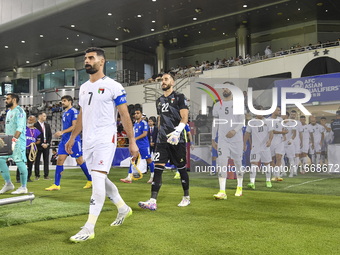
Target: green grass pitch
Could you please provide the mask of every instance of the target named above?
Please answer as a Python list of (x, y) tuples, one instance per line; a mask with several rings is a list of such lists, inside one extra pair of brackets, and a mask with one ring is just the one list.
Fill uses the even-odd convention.
[[(68, 239), (80, 230), (86, 221), (91, 192), (82, 188), (87, 183), (80, 169), (64, 171), (61, 181), (61, 191), (48, 192), (43, 190), (53, 182), (41, 180), (28, 184), (29, 191), (33, 191), (36, 197), (32, 205), (27, 202), (12, 205), (0, 206), (0, 224), (1, 254), (131, 254), (310, 254), (340, 254), (339, 238), (340, 192), (339, 179), (337, 175), (319, 174), (307, 174), (292, 178), (284, 178), (283, 182), (273, 184), (273, 189), (266, 188), (263, 175), (258, 175), (255, 190), (250, 190), (246, 187), (250, 176), (244, 177), (243, 197), (235, 197), (236, 180), (227, 180), (227, 200), (219, 201), (214, 200), (213, 196), (219, 189), (217, 177), (211, 177), (204, 173), (190, 173), (190, 189), (191, 205), (184, 208), (176, 207), (182, 196), (182, 188), (179, 180), (173, 180), (174, 172), (165, 171), (163, 175), (163, 183), (158, 200), (158, 210), (153, 212), (138, 208), (138, 202), (149, 199), (150, 193), (149, 175), (145, 175), (142, 179), (129, 184), (121, 183), (118, 179), (126, 177), (127, 169), (113, 168), (108, 176), (118, 187), (122, 197), (133, 210), (132, 216), (126, 219), (123, 225), (118, 227), (109, 227), (116, 217), (117, 209), (107, 198), (95, 229), (96, 238), (83, 243), (73, 244)], [(0, 198), (5, 198), (13, 195), (4, 194)], [(11, 172), (12, 181), (15, 180), (14, 172)], [(0, 185), (4, 182), (1, 178)], [(55, 173), (51, 170), (51, 176)]]

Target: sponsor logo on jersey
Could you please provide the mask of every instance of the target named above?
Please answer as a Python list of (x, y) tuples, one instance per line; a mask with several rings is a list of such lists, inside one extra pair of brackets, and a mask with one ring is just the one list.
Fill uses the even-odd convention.
[(23, 113), (20, 113), (19, 116), (19, 118), (23, 118)]
[(99, 94), (104, 94), (105, 89), (103, 88), (99, 88), (98, 91)]

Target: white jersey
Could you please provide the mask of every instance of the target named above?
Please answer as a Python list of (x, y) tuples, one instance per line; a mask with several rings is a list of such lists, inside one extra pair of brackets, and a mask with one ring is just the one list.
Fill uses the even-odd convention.
[(310, 136), (310, 132), (311, 134), (312, 130), (310, 126), (311, 125), (306, 124), (304, 125), (302, 125), (303, 144), (309, 144)]
[(322, 134), (323, 133), (325, 132), (325, 128), (321, 125), (317, 123), (313, 126), (312, 124), (309, 124), (312, 131), (311, 133), (313, 133), (314, 141), (314, 145), (315, 143), (319, 143), (321, 142)]
[(304, 132), (302, 130), (302, 125), (300, 121), (296, 120), (295, 121), (297, 122), (296, 129), (296, 136), (294, 140), (296, 143), (298, 140), (300, 144), (300, 132)]
[(85, 149), (91, 148), (98, 144), (109, 143), (115, 142), (117, 129), (116, 127), (117, 113), (117, 106), (126, 102), (126, 92), (121, 84), (106, 76), (93, 83), (89, 80), (80, 87), (79, 94), (79, 104), (82, 108), (83, 144)]
[(225, 143), (236, 142), (243, 142), (243, 136), (242, 129), (241, 129), (231, 138), (227, 138), (226, 136), (229, 131), (234, 130), (236, 126), (237, 126), (241, 123), (244, 123), (245, 119), (244, 115), (234, 115), (233, 110), (233, 101), (231, 100), (229, 101), (222, 101), (222, 106), (220, 102), (214, 105), (213, 112), (213, 116), (215, 119), (219, 119), (220, 120), (215, 122), (218, 129), (218, 143), (222, 143), (227, 142)]
[(261, 151), (267, 148), (266, 143), (269, 139), (269, 133), (273, 130), (272, 125), (268, 123), (263, 118), (261, 122), (261, 120), (254, 118), (248, 122), (248, 125), (245, 131), (251, 134), (252, 134), (252, 151)]
[[(324, 140), (326, 144), (328, 144), (332, 142), (333, 134), (334, 136), (332, 129), (329, 133), (325, 128), (324, 135)], [(327, 128), (331, 128), (331, 127), (330, 123), (327, 123), (325, 124)]]
[[(282, 124), (281, 123), (282, 119), (281, 117), (277, 117), (276, 119), (269, 117), (266, 122), (271, 128), (272, 126), (272, 130), (280, 132), (282, 132), (283, 128)], [(271, 144), (274, 145), (276, 145), (282, 142), (282, 134), (274, 134), (273, 137)]]
[(288, 143), (288, 142), (291, 138), (292, 140), (293, 134), (293, 130), (296, 130), (297, 129), (295, 125), (296, 123), (293, 121), (288, 121), (286, 122), (285, 120), (284, 125), (284, 129), (289, 131), (288, 132), (286, 135), (286, 138), (285, 143), (289, 144)]

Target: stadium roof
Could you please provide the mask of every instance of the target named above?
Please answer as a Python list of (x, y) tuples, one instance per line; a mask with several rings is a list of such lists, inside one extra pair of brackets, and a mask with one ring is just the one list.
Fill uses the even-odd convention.
[(339, 21), (340, 1), (330, 0), (301, 0), (297, 1), (285, 0), (276, 1), (268, 0), (244, 0), (240, 1), (230, 0), (174, 0), (170, 1), (160, 0), (71, 0), (48, 0), (59, 4), (39, 12), (31, 13), (9, 22), (0, 24), (0, 48), (1, 52), (0, 71), (11, 70), (15, 67), (30, 66), (35, 66), (48, 60), (62, 57), (79, 55), (89, 46), (109, 47), (116, 46), (121, 44), (153, 53), (160, 40), (164, 42), (164, 46), (169, 49), (174, 49), (173, 45), (170, 45), (170, 40), (177, 39), (176, 48), (184, 48), (214, 41), (233, 38), (238, 27), (244, 23), (253, 33), (261, 32), (314, 20), (324, 20)]

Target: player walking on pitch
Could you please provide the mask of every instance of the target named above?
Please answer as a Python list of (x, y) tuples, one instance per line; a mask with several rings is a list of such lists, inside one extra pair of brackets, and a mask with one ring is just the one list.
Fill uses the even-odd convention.
[(107, 176), (110, 170), (115, 152), (116, 146), (116, 135), (117, 131), (116, 124), (118, 110), (120, 114), (122, 122), (129, 139), (129, 149), (132, 156), (135, 158), (139, 155), (133, 132), (132, 125), (126, 102), (126, 94), (124, 89), (121, 84), (104, 75), (103, 70), (105, 63), (105, 55), (103, 49), (93, 47), (86, 50), (85, 61), (85, 66), (86, 72), (90, 74), (90, 79), (80, 87), (79, 98), (80, 111), (76, 125), (65, 147), (67, 154), (73, 154), (72, 149), (76, 138), (82, 130), (83, 132), (83, 140), (84, 158), (91, 172), (92, 180), (92, 192), (88, 220), (79, 232), (69, 239), (74, 242), (81, 242), (94, 238), (94, 228), (99, 215), (102, 209), (105, 199), (105, 195), (115, 204), (118, 209), (117, 219), (110, 226), (118, 226), (122, 224), (126, 218), (132, 214), (132, 210), (122, 199), (115, 184), (110, 181)]
[[(250, 134), (252, 135), (251, 140), (252, 147), (250, 157), (251, 166), (250, 173), (250, 183), (248, 184), (248, 188), (255, 189), (255, 180), (259, 162), (263, 163), (263, 167), (266, 173), (266, 185), (268, 188), (272, 188), (271, 179), (271, 175), (270, 162), (272, 161), (271, 156), (271, 148), (270, 148), (273, 137), (273, 129), (272, 125), (265, 122), (263, 116), (257, 115), (255, 119), (250, 120), (251, 126), (248, 122), (244, 139), (244, 151), (246, 151), (246, 143), (250, 136)], [(256, 110), (263, 110), (263, 106), (257, 106)]]
[(183, 130), (188, 120), (188, 108), (186, 99), (184, 95), (173, 91), (174, 79), (171, 74), (164, 74), (162, 78), (162, 90), (164, 91), (164, 95), (157, 99), (156, 103), (157, 113), (159, 115), (158, 132), (157, 142), (154, 157), (155, 166), (154, 177), (151, 189), (151, 198), (145, 202), (139, 202), (139, 206), (144, 209), (149, 209), (153, 211), (157, 209), (156, 201), (162, 182), (162, 174), (166, 164), (170, 159), (170, 164), (174, 164), (180, 173), (182, 186), (184, 191), (184, 195), (182, 200), (177, 206), (183, 207), (190, 204), (189, 189), (189, 177), (186, 168), (186, 147), (184, 134)]
[[(244, 115), (234, 115), (233, 110), (233, 99), (232, 92), (227, 88), (223, 88), (223, 95), (222, 104), (215, 104), (213, 110), (214, 123), (218, 123), (212, 126), (212, 137), (215, 138), (218, 129), (218, 145), (213, 138), (212, 142), (213, 146), (218, 152), (217, 167), (221, 167), (221, 171), (219, 173), (219, 183), (220, 189), (218, 193), (213, 195), (215, 199), (227, 199), (227, 196), (225, 192), (227, 175), (226, 166), (227, 168), (229, 158), (233, 159), (235, 165), (237, 176), (237, 188), (235, 196), (242, 196), (243, 176), (242, 166), (243, 148), (243, 137), (242, 128), (244, 125)], [(223, 121), (227, 121), (227, 124), (219, 124), (218, 119), (222, 119)], [(235, 85), (231, 82), (226, 82), (223, 84), (231, 85)]]
[[(78, 116), (78, 110), (72, 107), (73, 100), (71, 96), (66, 95), (61, 98), (63, 106), (65, 110), (62, 117), (63, 125), (63, 131), (56, 132), (55, 137), (63, 136), (59, 144), (58, 151), (58, 156), (56, 169), (55, 174), (55, 182), (51, 187), (44, 189), (48, 191), (56, 190), (60, 190), (60, 183), (61, 175), (64, 169), (63, 165), (66, 159), (69, 154), (65, 150), (65, 143), (69, 140), (71, 133), (76, 125), (76, 121)], [(87, 168), (86, 164), (83, 159), (82, 152), (82, 148), (80, 136), (78, 135), (75, 139), (75, 143), (72, 149), (73, 154), (70, 155), (71, 157), (76, 158), (76, 161), (83, 171), (87, 179), (88, 180), (86, 184), (83, 188), (91, 188), (92, 184), (92, 180)]]
[(6, 135), (12, 135), (12, 148), (13, 154), (9, 156), (0, 156), (0, 168), (1, 174), (5, 181), (4, 187), (0, 190), (0, 194), (13, 190), (14, 186), (11, 181), (9, 170), (5, 160), (12, 157), (19, 170), (20, 174), (21, 187), (20, 187), (15, 191), (10, 194), (26, 194), (28, 191), (26, 186), (27, 184), (27, 177), (28, 171), (25, 162), (27, 161), (26, 156), (26, 114), (24, 110), (18, 105), (19, 99), (18, 95), (11, 93), (7, 95), (6, 100), (5, 99), (6, 107), (10, 109), (7, 113), (6, 118), (5, 131)]

